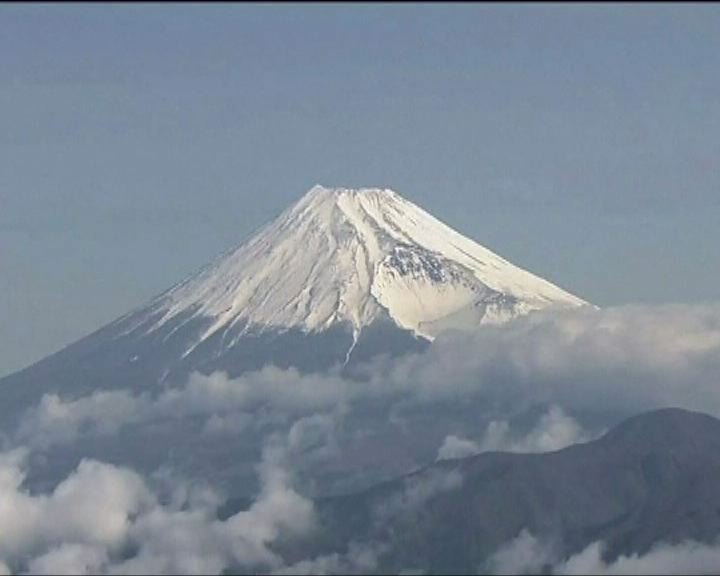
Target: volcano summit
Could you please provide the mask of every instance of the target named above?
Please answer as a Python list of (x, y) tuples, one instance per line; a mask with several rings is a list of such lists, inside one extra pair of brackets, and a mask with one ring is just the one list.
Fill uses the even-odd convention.
[(398, 352), (424, 346), (443, 330), (503, 322), (533, 310), (582, 306), (585, 301), (514, 265), (457, 232), (390, 189), (354, 189), (314, 186), (298, 201), (244, 243), (138, 309), (42, 361), (1, 381), (6, 394), (37, 397), (51, 382), (53, 389), (68, 395), (123, 384), (140, 388), (183, 379), (189, 372), (223, 370), (235, 375), (271, 363), (310, 371), (364, 359), (381, 352)]
[(386, 189), (354, 189), (314, 187), (297, 203), (244, 244), (199, 274), (163, 294), (150, 306), (165, 313), (154, 327), (185, 313), (211, 320), (197, 343), (220, 331), (226, 334), (241, 325), (239, 335), (253, 330), (298, 328), (304, 331), (321, 331), (337, 324), (347, 324), (356, 335), (379, 318), (390, 318), (398, 327), (430, 339), (455, 319), (469, 316), (479, 323), (501, 321), (524, 312), (553, 305), (580, 305), (584, 301), (513, 265), (473, 241), (467, 239), (393, 191)]

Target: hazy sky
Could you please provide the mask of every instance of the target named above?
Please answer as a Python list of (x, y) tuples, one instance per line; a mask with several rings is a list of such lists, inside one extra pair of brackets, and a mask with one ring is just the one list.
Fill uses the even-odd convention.
[(135, 307), (241, 240), (315, 184), (390, 186), (467, 235), (522, 266), (601, 306), (631, 302), (698, 302), (720, 298), (720, 6), (348, 5), (142, 5), (4, 5), (0, 7), (0, 374), (22, 367)]

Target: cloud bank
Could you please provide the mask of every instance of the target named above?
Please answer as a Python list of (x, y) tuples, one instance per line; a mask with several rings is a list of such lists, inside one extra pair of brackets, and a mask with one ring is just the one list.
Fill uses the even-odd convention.
[(557, 547), (553, 546), (549, 541), (537, 538), (524, 529), (515, 539), (500, 548), (488, 559), (486, 567), (489, 572), (495, 574), (535, 574), (548, 573), (562, 575), (600, 574), (604, 575), (659, 574), (715, 574), (720, 566), (720, 541), (710, 544), (688, 541), (677, 544), (656, 543), (646, 554), (619, 555), (614, 561), (606, 561), (603, 557), (605, 547), (602, 541), (594, 542), (581, 551), (564, 559), (558, 559)]
[[(360, 572), (374, 569), (382, 551), (373, 543), (355, 543), (346, 551), (287, 564), (272, 548), (279, 539), (313, 532), (316, 520), (312, 503), (291, 487), (289, 473), (300, 465), (323, 471), (318, 463), (338, 464), (344, 457), (361, 472), (407, 472), (412, 466), (494, 450), (541, 453), (589, 439), (627, 416), (652, 408), (675, 406), (720, 415), (720, 307), (679, 305), (538, 313), (505, 325), (484, 327), (473, 333), (442, 334), (426, 351), (396, 359), (380, 358), (357, 369), (353, 379), (334, 370), (315, 375), (271, 366), (231, 379), (225, 373), (193, 374), (183, 386), (138, 394), (127, 390), (102, 391), (78, 398), (46, 394), (38, 404), (27, 408), (18, 430), (5, 430), (0, 459), (0, 534), (0, 572), (216, 572), (236, 568), (282, 572)], [(184, 487), (170, 477), (167, 487), (127, 466), (85, 458), (50, 491), (31, 492), (27, 483), (30, 455), (49, 455), (66, 446), (78, 450), (99, 438), (122, 444), (130, 432), (148, 444), (159, 428), (211, 447), (234, 446), (243, 441), (265, 446), (258, 472), (260, 491), (251, 507), (228, 518), (219, 518), (220, 497), (214, 491)], [(655, 547), (645, 555), (622, 557), (606, 563), (599, 542), (568, 558), (557, 558), (551, 545), (523, 532), (491, 558), (494, 571), (541, 571), (548, 566), (558, 573), (656, 571), (662, 563), (696, 572), (717, 564), (717, 547), (693, 543)], [(451, 474), (408, 479), (402, 492), (390, 499), (381, 515), (421, 504), (438, 491), (456, 489), (464, 480)], [(400, 459), (417, 446), (425, 450), (422, 462), (405, 462)], [(349, 468), (329, 468), (335, 475), (349, 474)], [(204, 455), (187, 448), (189, 461)], [(389, 455), (386, 461), (372, 459), (383, 452)]]
[(613, 562), (605, 562), (602, 558), (603, 546), (601, 542), (593, 543), (581, 552), (554, 567), (554, 572), (558, 574), (606, 574), (610, 575), (635, 574), (716, 574), (720, 566), (720, 542), (711, 545), (689, 541), (679, 544), (656, 544), (650, 551), (643, 555), (620, 556)]
[(171, 499), (151, 489), (146, 480), (131, 470), (91, 460), (85, 460), (49, 494), (32, 494), (24, 488), (27, 453), (21, 450), (0, 454), (0, 560), (4, 571), (57, 574), (112, 573), (219, 573), (228, 568), (236, 567), (268, 570), (283, 567), (283, 560), (268, 546), (282, 537), (310, 533), (316, 526), (313, 504), (290, 488), (287, 471), (282, 467), (283, 449), (278, 445), (267, 445), (258, 470), (263, 488), (251, 507), (224, 520), (217, 518), (219, 499), (211, 497), (193, 498), (187, 494), (179, 498), (177, 490)]
[(62, 398), (54, 394), (46, 395), (38, 405), (28, 410), (15, 442), (40, 447), (74, 441), (82, 434), (114, 434), (125, 426), (198, 416), (206, 418), (207, 433), (237, 432), (263, 409), (296, 417), (353, 409), (373, 400), (395, 408), (396, 414), (445, 403), (475, 402), (490, 414), (499, 417), (485, 448), (505, 447), (507, 440), (492, 439), (492, 435), (505, 437), (503, 420), (533, 406), (557, 407), (546, 423), (546, 435), (527, 441), (526, 450), (555, 449), (581, 433), (572, 419), (580, 412), (611, 413), (619, 417), (667, 405), (720, 414), (720, 307), (679, 305), (540, 313), (500, 326), (486, 326), (474, 333), (445, 333), (425, 352), (394, 360), (382, 359), (361, 368), (362, 379), (343, 378), (337, 370), (322, 374), (302, 374), (295, 370), (270, 366), (231, 380), (225, 373), (193, 374), (185, 385), (155, 394), (133, 394), (127, 390), (104, 391), (80, 398)]

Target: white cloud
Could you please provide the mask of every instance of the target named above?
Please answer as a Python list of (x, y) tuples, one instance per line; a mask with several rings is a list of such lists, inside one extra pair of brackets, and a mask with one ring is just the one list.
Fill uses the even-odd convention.
[(91, 395), (71, 401), (64, 401), (56, 394), (47, 394), (43, 396), (37, 407), (31, 409), (22, 423), (17, 435), (20, 442), (31, 441), (36, 447), (49, 447), (55, 444), (73, 442), (78, 436), (82, 427), (89, 428), (92, 433), (103, 434), (115, 434), (120, 427), (146, 419), (148, 403), (143, 396), (134, 396), (123, 390), (95, 392)]
[(264, 406), (270, 406), (274, 412), (295, 415), (325, 409), (334, 410), (341, 406), (352, 385), (357, 393), (361, 390), (356, 384), (332, 374), (302, 376), (293, 367), (286, 370), (268, 366), (258, 371), (232, 380), (222, 371), (207, 375), (193, 373), (185, 386), (166, 390), (154, 397), (148, 393), (134, 394), (128, 390), (99, 391), (77, 399), (62, 399), (56, 394), (45, 394), (38, 405), (28, 410), (15, 436), (17, 444), (30, 444), (34, 449), (75, 442), (81, 435), (113, 435), (124, 426), (167, 421), (179, 421), (195, 416), (207, 416), (204, 433), (212, 435), (237, 433), (251, 423), (253, 413)]
[(274, 443), (265, 447), (259, 471), (262, 487), (260, 495), (248, 510), (239, 512), (225, 521), (216, 520), (207, 510), (169, 510), (159, 506), (135, 523), (133, 534), (136, 541), (143, 543), (139, 553), (133, 558), (113, 567), (111, 571), (117, 573), (218, 573), (232, 566), (275, 568), (283, 565), (282, 559), (270, 549), (269, 545), (283, 535), (296, 535), (310, 532), (316, 528), (313, 504), (289, 487), (289, 475), (283, 467), (284, 447)]
[[(290, 488), (288, 474), (283, 468), (283, 446), (270, 445), (265, 448), (259, 471), (262, 489), (252, 506), (223, 521), (216, 518), (217, 498), (176, 498), (174, 503), (162, 504), (158, 496), (139, 475), (130, 470), (86, 459), (49, 494), (31, 494), (24, 487), (27, 452), (18, 450), (0, 455), (0, 560), (4, 568), (37, 573), (85, 573), (89, 572), (132, 573), (218, 573), (231, 566), (262, 567), (266, 569), (283, 566), (283, 561), (268, 546), (281, 537), (308, 533), (316, 527), (313, 504)], [(129, 549), (133, 551), (129, 558), (124, 557)]]
[(97, 573), (110, 562), (104, 546), (81, 544), (62, 544), (31, 560), (28, 564), (28, 573), (42, 575), (60, 575), (93, 574)]
[(548, 565), (552, 565), (555, 559), (552, 548), (546, 542), (541, 542), (526, 530), (522, 530), (516, 538), (499, 548), (487, 561), (485, 570), (493, 574), (539, 574), (547, 572)]
[(0, 560), (12, 565), (14, 560), (20, 559), (68, 542), (102, 546), (112, 550), (119, 546), (127, 531), (131, 517), (152, 502), (152, 497), (140, 477), (131, 471), (87, 460), (82, 461), (76, 470), (58, 485), (50, 495), (32, 495), (22, 487), (26, 476), (24, 468), (26, 454), (17, 451), (0, 456), (0, 533), (4, 534), (0, 542)]
[[(19, 429), (8, 436), (16, 446), (27, 445), (39, 450), (97, 435), (121, 441), (125, 426), (135, 431), (169, 422), (183, 429), (189, 419), (196, 419), (205, 441), (278, 432), (287, 444), (288, 458), (310, 462), (310, 455), (328, 457), (343, 455), (342, 434), (345, 427), (359, 447), (354, 454), (368, 454), (361, 432), (375, 430), (367, 418), (383, 411), (402, 424), (406, 442), (421, 442), (425, 436), (411, 434), (429, 413), (435, 426), (444, 405), (451, 416), (468, 406), (477, 411), (474, 439), (447, 434), (451, 427), (434, 436), (429, 459), (443, 437), (438, 459), (463, 456), (489, 449), (531, 452), (554, 450), (591, 437), (584, 427), (584, 413), (610, 414), (613, 419), (661, 406), (677, 406), (720, 415), (720, 308), (716, 306), (662, 306), (536, 314), (506, 325), (485, 327), (473, 334), (442, 334), (426, 352), (394, 360), (380, 360), (365, 367), (366, 381), (343, 378), (337, 373), (307, 374), (271, 367), (233, 379), (224, 374), (192, 375), (183, 387), (136, 395), (126, 390), (98, 392), (78, 399), (47, 395), (27, 412)], [(188, 570), (212, 572), (236, 565), (259, 565), (278, 570), (287, 568), (269, 545), (279, 537), (313, 529), (312, 505), (290, 487), (282, 450), (266, 449), (262, 492), (253, 507), (226, 521), (216, 519), (217, 499), (181, 493), (169, 504), (163, 503), (148, 481), (127, 469), (86, 459), (49, 494), (30, 494), (25, 487), (26, 451), (18, 449), (0, 455), (0, 568), (33, 567), (39, 572), (52, 563), (76, 571), (101, 569), (115, 572)], [(436, 492), (460, 487), (463, 477), (451, 474), (435, 476), (415, 475), (389, 503), (391, 511), (420, 505)], [(510, 428), (516, 417), (539, 408), (547, 410), (528, 433)], [(350, 561), (342, 554), (308, 560), (315, 569)], [(581, 562), (602, 561), (591, 548), (562, 565), (568, 571)], [(663, 550), (621, 560), (623, 567), (638, 566)], [(694, 556), (712, 558), (712, 550), (692, 548)], [(132, 558), (118, 557), (128, 546), (135, 546)], [(44, 521), (50, 513), (64, 521), (52, 523)], [(516, 545), (533, 547), (528, 535)], [(682, 558), (686, 548), (676, 548), (674, 558)], [(395, 445), (387, 454), (402, 453)]]
[(519, 438), (514, 438), (511, 432), (510, 424), (503, 420), (490, 422), (478, 451), (504, 451), (526, 453), (535, 453), (559, 450), (573, 444), (590, 440), (589, 436), (582, 428), (576, 420), (565, 414), (559, 406), (551, 406), (547, 413), (541, 416), (536, 426), (524, 436)]
[(443, 460), (462, 458), (474, 455), (482, 451), (479, 444), (471, 440), (458, 437), (454, 435), (448, 435), (439, 449), (437, 459), (438, 461)]
[(518, 436), (513, 433), (509, 422), (505, 420), (493, 420), (488, 424), (485, 434), (480, 442), (451, 435), (446, 437), (438, 452), (437, 461), (442, 460), (462, 458), (488, 451), (500, 451), (526, 453), (538, 453), (558, 450), (577, 443), (588, 441), (590, 437), (575, 419), (565, 414), (559, 406), (551, 406), (547, 412), (541, 416), (536, 426), (523, 436)]
[(688, 541), (678, 544), (658, 543), (645, 554), (622, 555), (610, 562), (603, 560), (604, 542), (594, 542), (581, 551), (563, 560), (559, 560), (556, 549), (548, 541), (544, 541), (523, 530), (516, 538), (499, 548), (488, 560), (485, 567), (492, 574), (530, 574), (549, 573), (563, 575), (597, 574), (610, 575), (639, 574), (716, 574), (720, 566), (720, 542), (709, 544)]
[[(393, 360), (379, 360), (365, 367), (366, 381), (343, 378), (336, 372), (302, 375), (296, 370), (270, 366), (231, 380), (225, 373), (193, 374), (185, 385), (152, 396), (124, 391), (98, 392), (82, 398), (66, 399), (50, 394), (28, 412), (16, 437), (17, 443), (43, 447), (70, 441), (87, 434), (113, 434), (124, 426), (176, 421), (199, 415), (206, 419), (205, 433), (239, 433), (248, 422), (246, 415), (266, 410), (292, 419), (342, 409), (349, 416), (366, 402), (382, 401), (396, 421), (407, 419), (402, 410), (432, 408), (439, 402), (466, 404), (471, 401), (494, 413), (492, 419), (502, 422), (514, 413), (537, 405), (553, 406), (575, 415), (587, 411), (612, 413), (619, 417), (658, 407), (671, 406), (700, 410), (720, 416), (720, 392), (714, 384), (720, 376), (720, 306), (640, 306), (534, 314), (504, 325), (484, 327), (473, 333), (448, 333), (440, 335), (426, 352)], [(546, 450), (563, 445), (575, 432), (572, 422), (555, 418), (555, 427), (526, 445), (528, 450)]]
[(615, 561), (607, 563), (602, 559), (603, 545), (599, 541), (591, 544), (581, 552), (556, 565), (553, 572), (560, 574), (717, 574), (720, 569), (720, 543), (710, 545), (690, 541), (675, 545), (659, 544), (643, 555), (620, 556)]
[(525, 404), (542, 401), (568, 407), (613, 408), (627, 404), (630, 411), (668, 404), (720, 412), (720, 396), (707, 379), (720, 375), (720, 309), (716, 306), (660, 306), (656, 307), (629, 307), (601, 310), (578, 310), (552, 314), (540, 313), (500, 326), (488, 326), (472, 334), (449, 333), (439, 337), (426, 353), (401, 360), (395, 364), (389, 377), (391, 381), (414, 387), (418, 396), (427, 401), (440, 399), (449, 395), (479, 393), (492, 399), (514, 400)]

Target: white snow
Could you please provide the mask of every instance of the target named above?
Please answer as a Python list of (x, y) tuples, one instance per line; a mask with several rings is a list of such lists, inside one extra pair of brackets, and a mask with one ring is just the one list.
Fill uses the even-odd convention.
[(239, 325), (251, 330), (299, 328), (304, 331), (320, 331), (342, 321), (352, 326), (355, 340), (362, 329), (386, 314), (400, 326), (430, 339), (443, 329), (488, 322), (501, 322), (523, 313), (550, 306), (580, 306), (585, 301), (514, 265), (455, 231), (392, 190), (371, 188), (363, 189), (327, 188), (318, 185), (244, 244), (159, 297), (156, 305), (163, 313), (156, 327), (182, 313), (211, 318), (211, 324), (198, 343), (216, 333)]

